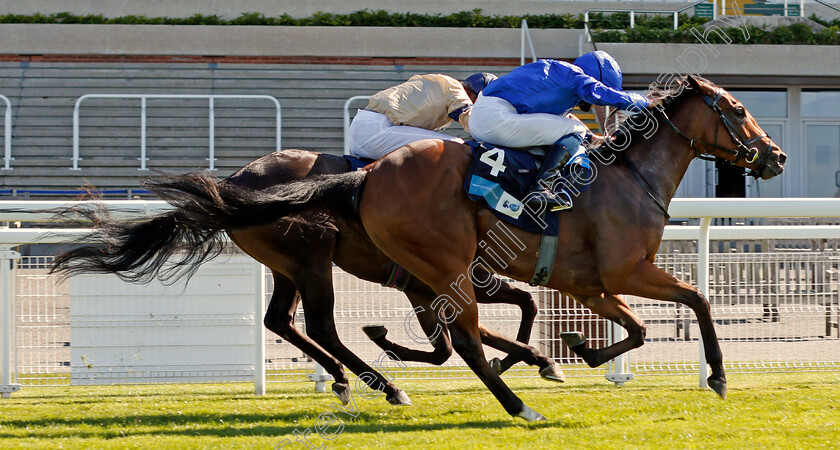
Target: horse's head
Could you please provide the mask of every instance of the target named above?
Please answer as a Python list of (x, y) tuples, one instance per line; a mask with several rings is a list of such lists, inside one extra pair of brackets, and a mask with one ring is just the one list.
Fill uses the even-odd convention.
[(686, 80), (692, 91), (699, 96), (712, 111), (712, 119), (705, 122), (700, 136), (692, 136), (691, 146), (698, 154), (707, 154), (730, 162), (735, 165), (749, 169), (751, 175), (757, 178), (769, 179), (782, 173), (787, 156), (775, 142), (763, 131), (754, 118), (738, 100), (725, 90), (698, 77), (687, 75)]

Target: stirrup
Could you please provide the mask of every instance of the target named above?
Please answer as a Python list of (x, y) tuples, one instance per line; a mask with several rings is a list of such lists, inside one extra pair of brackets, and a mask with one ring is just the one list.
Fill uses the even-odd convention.
[(534, 196), (529, 194), (529, 198), (526, 203), (533, 208), (534, 204), (538, 207), (545, 203), (550, 211), (559, 211), (571, 208), (572, 204), (571, 196), (564, 189), (557, 193), (554, 192), (547, 188), (545, 188), (536, 192)]
[(554, 194), (555, 199), (559, 200), (557, 206), (552, 206), (549, 210), (553, 212), (560, 211), (572, 208), (573, 202), (570, 194), (564, 189), (559, 192)]

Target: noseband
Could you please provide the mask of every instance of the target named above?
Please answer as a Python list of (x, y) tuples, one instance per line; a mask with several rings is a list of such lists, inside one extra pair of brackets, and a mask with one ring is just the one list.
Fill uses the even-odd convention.
[[(742, 159), (749, 164), (756, 164), (756, 169), (748, 169), (747, 174), (757, 179), (767, 165), (767, 161), (772, 143), (769, 135), (765, 133), (744, 142), (738, 134), (735, 126), (724, 114), (719, 105), (723, 95), (723, 90), (715, 90), (715, 97), (703, 94), (699, 94), (704, 102), (716, 112), (720, 119), (715, 126), (715, 142), (711, 143), (690, 138), (683, 134), (670, 119), (663, 110), (656, 108), (662, 115), (664, 120), (677, 135), (689, 142), (690, 148), (695, 154), (697, 158), (705, 160), (715, 160), (714, 156), (709, 156), (715, 148), (734, 156), (733, 161), (725, 160), (731, 164), (735, 164)], [(722, 123), (732, 141), (737, 145), (735, 149), (718, 145), (717, 140), (719, 127)], [(751, 146), (764, 138), (768, 139), (767, 149), (763, 152), (759, 151), (757, 147)], [(703, 151), (697, 148), (697, 144), (705, 147)]]

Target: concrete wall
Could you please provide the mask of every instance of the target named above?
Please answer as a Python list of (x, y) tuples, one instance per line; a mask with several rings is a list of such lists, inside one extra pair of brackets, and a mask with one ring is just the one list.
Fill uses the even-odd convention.
[[(519, 58), (521, 46), (521, 33), (519, 29), (453, 28), (327, 27), (221, 26), (99, 25), (68, 25), (0, 24), (0, 40), (3, 44), (2, 53), (13, 54), (188, 55), (289, 56), (449, 57), (495, 58)], [(572, 58), (578, 56), (578, 42), (583, 30), (569, 30), (559, 29), (541, 30), (533, 29), (530, 33), (539, 57)]]
[(481, 9), (485, 15), (562, 14), (567, 13), (580, 14), (591, 8), (632, 8), (642, 10), (672, 10), (681, 8), (689, 3), (685, 1), (650, 2), (590, 1), (531, 0), (308, 0), (106, 0), (26, 0), (1, 0), (0, 9), (5, 14), (24, 14), (68, 12), (80, 15), (87, 14), (101, 14), (107, 17), (114, 17), (130, 15), (144, 15), (148, 17), (188, 17), (198, 13), (207, 15), (214, 14), (227, 19), (238, 17), (242, 12), (260, 12), (267, 16), (277, 16), (285, 13), (293, 17), (307, 17), (318, 11), (340, 14), (344, 14), (364, 9), (431, 14), (444, 14)]
[[(3, 53), (15, 55), (72, 55), (279, 56), (398, 58), (464, 58), (465, 62), (473, 58), (518, 60), (521, 54), (521, 31), (516, 29), (342, 27), (176, 26), (74, 25), (32, 25), (0, 24), (0, 40), (3, 44)], [(840, 78), (840, 46), (723, 45), (681, 44), (602, 44), (597, 47), (611, 53), (618, 59), (627, 75), (647, 78), (660, 73), (696, 73), (745, 77), (818, 77), (835, 86)], [(530, 30), (538, 58), (574, 58), (591, 47), (582, 44), (582, 30)], [(530, 51), (526, 51), (526, 60), (530, 60)]]
[[(825, 77), (824, 82), (834, 85), (840, 83), (840, 46), (749, 45), (724, 45), (706, 46), (699, 44), (645, 44), (601, 43), (597, 47), (613, 55), (620, 62), (624, 72), (641, 76), (654, 75), (662, 73), (694, 73), (746, 77)], [(792, 79), (786, 83), (796, 83)]]

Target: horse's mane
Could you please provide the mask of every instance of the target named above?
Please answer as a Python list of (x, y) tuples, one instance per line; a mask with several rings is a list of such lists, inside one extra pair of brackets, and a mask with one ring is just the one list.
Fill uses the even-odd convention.
[[(654, 118), (658, 123), (662, 116), (661, 112), (654, 110), (632, 114), (617, 110), (611, 113), (605, 121), (606, 134), (614, 136), (621, 145), (621, 149), (608, 143), (603, 146), (602, 150), (613, 151), (620, 151), (629, 149), (640, 141), (646, 139), (645, 135), (650, 133), (649, 127), (640, 127)], [(669, 114), (677, 105), (693, 91), (687, 79), (688, 75), (669, 79), (667, 84), (661, 85), (656, 82), (651, 83), (647, 96), (652, 99), (660, 99), (665, 115)], [(691, 75), (696, 79), (711, 85), (712, 83), (699, 76)]]

